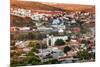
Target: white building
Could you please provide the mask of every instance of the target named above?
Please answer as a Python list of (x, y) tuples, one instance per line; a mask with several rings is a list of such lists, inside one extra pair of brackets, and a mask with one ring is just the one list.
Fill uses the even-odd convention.
[(66, 28), (65, 25), (50, 25), (53, 27), (59, 29), (65, 29)]
[(51, 27), (50, 27), (41, 26), (36, 28), (40, 31), (49, 31), (54, 29)]
[(25, 41), (18, 41), (15, 43), (15, 47), (16, 46), (20, 48), (24, 48), (25, 47), (24, 42)]
[(20, 30), (23, 31), (29, 31), (30, 29), (30, 27), (21, 27)]
[(31, 15), (31, 10), (24, 9), (18, 8), (15, 9), (11, 8), (11, 14), (14, 15), (24, 17), (28, 16), (29, 18)]

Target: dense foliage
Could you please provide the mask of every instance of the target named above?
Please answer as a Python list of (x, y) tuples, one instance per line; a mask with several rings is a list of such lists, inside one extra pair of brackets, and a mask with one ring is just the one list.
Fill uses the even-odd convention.
[(55, 41), (55, 45), (60, 46), (65, 44), (64, 40), (60, 39), (58, 39)]

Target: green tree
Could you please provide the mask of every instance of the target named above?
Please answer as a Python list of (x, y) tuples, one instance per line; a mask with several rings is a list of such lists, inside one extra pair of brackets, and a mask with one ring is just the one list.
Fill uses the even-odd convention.
[(38, 52), (37, 47), (36, 45), (38, 45), (34, 42), (29, 42), (29, 43), (28, 47), (32, 47), (31, 51), (34, 52)]
[(35, 54), (37, 51), (36, 47), (33, 47), (31, 51), (27, 54), (27, 59), (26, 57), (27, 64), (36, 65), (42, 64), (40, 58), (36, 55)]
[(77, 54), (78, 58), (81, 60), (89, 60), (90, 59), (90, 55), (87, 50), (82, 50), (84, 51), (79, 51)]
[(68, 46), (65, 46), (64, 49), (64, 53), (66, 53), (72, 49)]
[(60, 39), (58, 39), (55, 41), (55, 45), (60, 46), (65, 44), (64, 40)]
[(28, 47), (35, 47), (36, 44), (33, 42), (29, 42)]
[(26, 64), (37, 65), (41, 64), (41, 61), (38, 56), (36, 56), (33, 52), (29, 52), (31, 53), (28, 53), (26, 58), (24, 60), (24, 64)]

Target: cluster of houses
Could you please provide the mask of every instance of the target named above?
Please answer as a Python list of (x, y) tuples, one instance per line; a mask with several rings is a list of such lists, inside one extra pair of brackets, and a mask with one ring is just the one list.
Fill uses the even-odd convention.
[[(42, 61), (45, 62), (49, 60), (48, 57), (48, 56), (52, 56), (55, 60), (56, 59), (60, 61), (63, 61), (65, 64), (65, 60), (67, 64), (70, 60), (72, 63), (72, 60), (78, 61), (79, 63), (79, 59), (77, 58), (73, 58), (73, 56), (76, 56), (78, 51), (85, 49), (85, 50), (89, 48), (91, 48), (91, 52), (96, 52), (94, 51), (95, 47), (94, 43), (96, 43), (94, 41), (96, 40), (92, 37), (88, 37), (85, 33), (84, 35), (81, 35), (84, 37), (79, 37), (77, 40), (77, 36), (73, 35), (72, 37), (71, 35), (71, 39), (70, 42), (65, 41), (68, 40), (68, 36), (59, 36), (47, 35), (46, 40), (45, 38), (41, 41), (42, 43), (44, 39), (46, 42), (47, 48), (45, 48), (45, 49), (41, 47), (42, 48), (38, 49), (39, 53), (36, 53), (37, 57), (38, 55)], [(30, 42), (34, 42), (34, 40), (32, 41), (28, 40), (30, 41), (16, 41), (15, 44), (15, 46), (18, 48), (14, 51), (20, 52), (21, 52), (21, 51), (25, 53), (29, 52), (32, 48), (33, 47), (28, 47), (29, 43)], [(55, 43), (57, 39), (62, 39), (65, 43), (67, 45), (57, 46), (55, 44)], [(70, 50), (67, 54), (67, 56), (63, 51), (65, 46), (68, 46), (72, 48), (72, 50)], [(85, 40), (86, 41), (88, 41), (88, 45), (87, 45), (84, 43), (81, 42)], [(51, 43), (49, 43), (50, 40)], [(37, 42), (39, 42), (38, 40)]]
[[(46, 33), (46, 38), (43, 38), (42, 42), (44, 39), (46, 42), (47, 48), (45, 49), (39, 49), (39, 53), (35, 54), (39, 56), (41, 60), (46, 61), (48, 61), (48, 59), (44, 59), (46, 56), (50, 55), (54, 56), (52, 57), (59, 60), (59, 61), (64, 60), (68, 60), (64, 62), (68, 62), (67, 63), (69, 62), (67, 61), (74, 60), (73, 56), (75, 56), (77, 52), (81, 50), (82, 47), (82, 50), (85, 49), (91, 48), (92, 50), (90, 51), (94, 51), (95, 47), (94, 43), (95, 39), (95, 26), (91, 27), (88, 27), (88, 28), (90, 31), (85, 34), (80, 34), (81, 28), (82, 25), (80, 25), (81, 23), (84, 24), (88, 24), (95, 23), (95, 14), (90, 12), (85, 13), (77, 12), (73, 12), (67, 13), (59, 11), (53, 11), (55, 12), (50, 11), (40, 10), (31, 10), (16, 8), (11, 8), (11, 15), (14, 15), (22, 17), (29, 17), (34, 21), (35, 19), (35, 28), (27, 27), (10, 27), (11, 33), (14, 32), (18, 31), (29, 32), (39, 31), (40, 33), (42, 32)], [(29, 41), (16, 41), (15, 45), (18, 49), (15, 51), (20, 52), (21, 50), (27, 53), (28, 52), (32, 49), (28, 47)], [(61, 39), (65, 42), (66, 42), (67, 46), (71, 47), (75, 47), (73, 49), (68, 52), (68, 56), (66, 56), (64, 52), (63, 51), (63, 50), (65, 46), (60, 46), (60, 47), (55, 45), (55, 43), (57, 39)], [(48, 35), (52, 32), (56, 32), (59, 34), (57, 35), (52, 35), (54, 34)], [(85, 43), (80, 43), (83, 41), (88, 41), (88, 45), (87, 47)], [(69, 35), (71, 39), (69, 43), (67, 43), (66, 40), (68, 40), (68, 39)], [(76, 33), (80, 35), (78, 37), (76, 34)], [(77, 59), (77, 61), (80, 59), (75, 58), (76, 61)], [(63, 34), (66, 33), (68, 34)], [(41, 20), (43, 21), (40, 21)]]
[(54, 14), (63, 14), (63, 12), (61, 11), (54, 11), (40, 10), (34, 10), (30, 9), (32, 10), (29, 9), (17, 8), (11, 8), (10, 10), (12, 15), (14, 15), (24, 17), (29, 17), (34, 20), (35, 18), (35, 20), (39, 20), (39, 18), (41, 18), (45, 15), (46, 16), (50, 16)]
[[(66, 31), (66, 29), (68, 33), (68, 31), (73, 32), (80, 32), (80, 22), (81, 22), (85, 23), (89, 25), (90, 23), (95, 22), (95, 14), (90, 12), (85, 13), (77, 12), (78, 11), (74, 12), (66, 13), (65, 12), (57, 11), (53, 11), (39, 10), (31, 10), (19, 8), (11, 8), (11, 15), (15, 15), (23, 17), (30, 17), (34, 22), (34, 20), (39, 22), (35, 22), (36, 28), (37, 26), (38, 31), (45, 31), (43, 32), (50, 31), (54, 31), (52, 30), (60, 32), (58, 31), (61, 30)], [(30, 27), (22, 27), (18, 29), (21, 30), (25, 31), (30, 30)], [(14, 30), (15, 32), (16, 28), (15, 27), (11, 27), (11, 31)], [(44, 26), (43, 24), (47, 24), (49, 26)], [(36, 31), (34, 28), (33, 31), (35, 30)], [(78, 22), (79, 20), (79, 24)]]

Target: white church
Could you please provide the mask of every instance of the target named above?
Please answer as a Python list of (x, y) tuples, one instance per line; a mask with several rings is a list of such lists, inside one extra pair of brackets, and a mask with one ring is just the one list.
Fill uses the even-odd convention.
[[(66, 40), (68, 39), (68, 36), (55, 36), (51, 35), (51, 36), (47, 34), (47, 46), (55, 46), (55, 42), (57, 39), (61, 39), (65, 41)], [(61, 33), (65, 32), (64, 31), (60, 29), (58, 32)]]
[(66, 40), (68, 39), (68, 36), (56, 36), (50, 35), (52, 36), (47, 35), (47, 46), (55, 46), (55, 42), (57, 39), (61, 39), (65, 41)]

